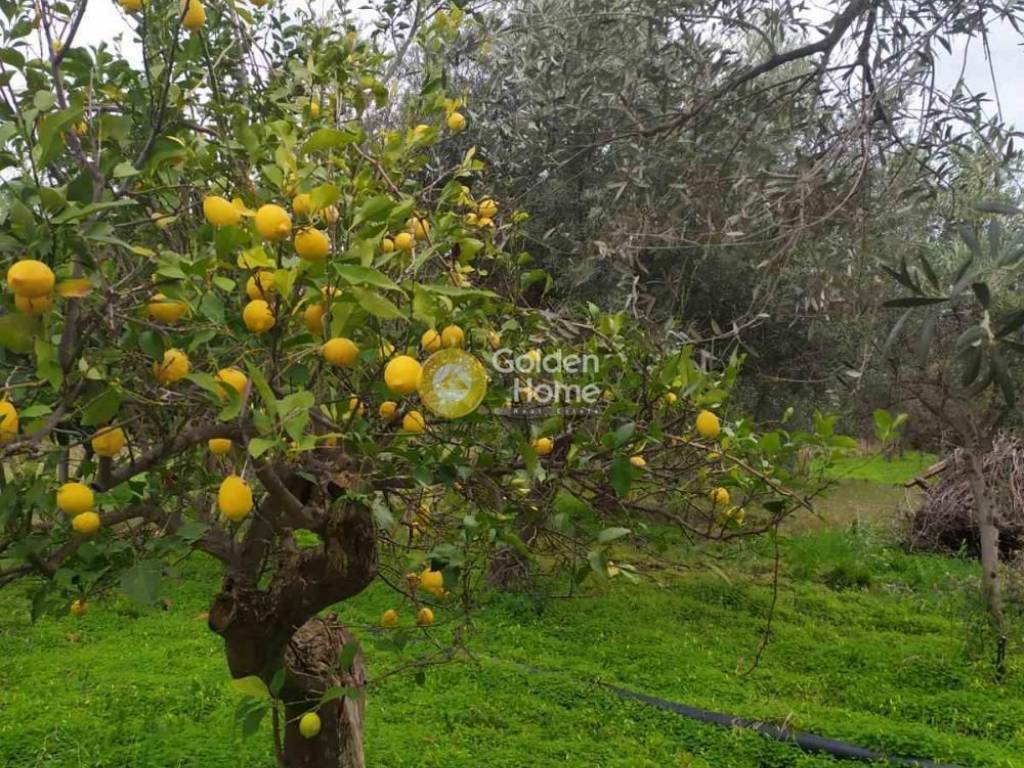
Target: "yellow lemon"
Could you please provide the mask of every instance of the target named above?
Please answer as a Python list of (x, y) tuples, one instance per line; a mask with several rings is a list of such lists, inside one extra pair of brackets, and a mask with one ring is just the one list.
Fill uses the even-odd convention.
[(110, 458), (117, 456), (123, 449), (126, 442), (126, 438), (122, 427), (111, 427), (107, 426), (97, 431), (91, 439), (91, 445), (95, 454), (101, 457)]
[(701, 436), (707, 439), (714, 439), (720, 434), (720, 421), (717, 415), (710, 411), (706, 410), (702, 410), (698, 415), (696, 419), (696, 429)]
[(488, 332), (487, 340), (490, 347), (495, 350), (499, 348), (501, 344), (502, 340), (501, 334), (495, 331)]
[(442, 572), (426, 569), (420, 573), (418, 578), (420, 587), (425, 591), (429, 592), (437, 596), (443, 595), (444, 591), (444, 578)]
[(498, 203), (492, 199), (488, 198), (480, 202), (477, 209), (478, 216), (482, 218), (493, 219), (498, 211)]
[(208, 440), (209, 452), (215, 455), (223, 455), (228, 453), (232, 447), (232, 442), (230, 439), (222, 438), (215, 438)]
[(394, 609), (387, 609), (382, 615), (380, 621), (380, 625), (385, 628), (393, 628), (398, 626), (399, 622), (399, 613)]
[(292, 203), (292, 207), (293, 211), (296, 216), (307, 216), (313, 212), (311, 196), (309, 193), (300, 193), (293, 198)]
[(312, 228), (306, 228), (297, 233), (294, 242), (295, 251), (299, 257), (305, 260), (314, 262), (324, 260), (330, 251), (330, 239), (323, 231)]
[(419, 411), (413, 410), (408, 413), (403, 417), (402, 424), (402, 428), (404, 432), (412, 434), (420, 434), (424, 432), (426, 427), (424, 416)]
[(488, 228), (493, 226), (493, 222), (491, 218), (487, 217), (480, 217), (478, 220), (478, 225), (482, 228)]
[(428, 238), (430, 233), (430, 224), (425, 218), (419, 217), (411, 217), (407, 222), (407, 227), (414, 236), (415, 240), (424, 240)]
[(395, 401), (385, 401), (379, 406), (378, 413), (381, 418), (387, 421), (392, 421), (397, 414), (398, 409), (398, 405)]
[(235, 390), (240, 397), (244, 396), (245, 391), (248, 384), (248, 378), (242, 371), (234, 367), (220, 369), (215, 376), (215, 380), (218, 384), (217, 390), (219, 398), (223, 401), (228, 399), (228, 387)]
[(253, 508), (253, 494), (249, 485), (240, 477), (236, 475), (230, 475), (222, 481), (218, 491), (218, 508), (225, 518), (233, 522), (239, 522), (247, 517)]
[(201, 0), (184, 0), (183, 5), (185, 12), (182, 21), (183, 26), (190, 31), (194, 32), (202, 28), (206, 20), (206, 12)]
[(88, 609), (86, 602), (80, 599), (77, 599), (71, 603), (69, 610), (70, 614), (77, 617), (84, 616)]
[(378, 348), (378, 358), (382, 360), (388, 359), (395, 351), (394, 345), (387, 341), (383, 341)]
[(641, 469), (645, 468), (647, 463), (645, 459), (642, 455), (635, 455), (629, 458), (630, 463), (634, 468)]
[(664, 395), (664, 400), (668, 405), (672, 405), (676, 403), (679, 397), (673, 392), (669, 392)]
[(476, 213), (467, 213), (464, 217), (464, 223), (468, 226), (477, 226), (478, 222), (478, 217)]
[(83, 536), (89, 536), (96, 532), (100, 527), (101, 523), (99, 515), (92, 511), (86, 511), (74, 516), (72, 520), (72, 527), (74, 531)]
[(447, 119), (447, 124), (450, 130), (454, 132), (460, 132), (465, 128), (466, 120), (462, 114), (458, 112), (452, 112)]
[(14, 263), (7, 271), (7, 282), (10, 289), (15, 295), (30, 298), (38, 298), (51, 295), (55, 284), (55, 276), (52, 270), (44, 263), (34, 259), (22, 259)]
[(310, 115), (312, 118), (316, 118), (320, 116), (321, 110), (320, 103), (314, 100), (311, 100), (308, 106)]
[(141, 10), (143, 6), (143, 0), (117, 0), (126, 12), (132, 13)]
[(153, 371), (156, 378), (162, 383), (166, 384), (173, 383), (183, 378), (189, 373), (190, 365), (187, 355), (179, 349), (171, 349), (165, 350), (162, 361), (156, 361), (153, 365)]
[(441, 335), (442, 344), (446, 348), (462, 348), (465, 337), (464, 331), (457, 325), (449, 325), (442, 330)]
[(307, 739), (315, 738), (320, 732), (322, 726), (320, 717), (315, 712), (308, 712), (301, 716), (299, 723), (299, 731), (302, 736)]
[(442, 346), (442, 336), (434, 329), (429, 329), (422, 334), (420, 342), (421, 347), (424, 352), (431, 353), (438, 351)]
[(30, 297), (19, 295), (15, 295), (15, 307), (25, 315), (34, 316), (44, 314), (52, 309), (53, 305), (53, 294), (40, 297)]
[(414, 240), (413, 235), (408, 232), (399, 232), (394, 239), (394, 246), (396, 250), (405, 252), (413, 250)]
[(394, 241), (390, 238), (384, 237), (380, 244), (380, 250), (384, 253), (389, 253), (395, 251), (395, 245)]
[(359, 346), (349, 339), (344, 337), (336, 337), (327, 341), (321, 349), (321, 353), (324, 359), (332, 365), (344, 367), (351, 366), (357, 359), (359, 352)]
[(91, 510), (94, 505), (94, 495), (90, 487), (80, 482), (70, 482), (62, 484), (56, 493), (56, 502), (58, 507), (71, 517)]
[(419, 385), (422, 374), (422, 367), (418, 361), (408, 355), (401, 355), (391, 360), (385, 368), (384, 375), (385, 384), (391, 392), (400, 395), (409, 395), (416, 391)]
[(552, 452), (554, 445), (553, 439), (546, 437), (540, 437), (531, 442), (531, 446), (537, 456), (547, 456)]
[(147, 312), (153, 319), (166, 324), (172, 324), (178, 321), (188, 310), (188, 305), (182, 301), (170, 299), (165, 296), (161, 293), (157, 293), (152, 297), (147, 305)]
[(259, 334), (266, 332), (273, 328), (275, 324), (275, 317), (268, 303), (260, 298), (247, 303), (243, 310), (243, 319), (244, 323), (249, 330), (254, 333)]
[(266, 270), (261, 270), (249, 278), (246, 284), (246, 294), (251, 300), (260, 299), (267, 301), (276, 291), (274, 271)]
[(352, 395), (349, 400), (348, 407), (349, 412), (361, 417), (365, 414), (365, 407), (359, 400), (358, 396)]
[(11, 442), (16, 438), (19, 427), (19, 415), (15, 406), (10, 402), (5, 400), (0, 402), (0, 444), (5, 444)]
[(730, 491), (723, 487), (717, 487), (711, 491), (710, 496), (711, 499), (714, 504), (726, 505), (730, 503), (731, 499)]
[(291, 218), (285, 209), (275, 204), (265, 204), (257, 210), (254, 221), (256, 230), (260, 237), (265, 240), (275, 242), (285, 239), (291, 233)]
[(322, 304), (317, 303), (307, 306), (303, 313), (303, 322), (308, 331), (314, 336), (320, 336), (324, 334), (323, 319), (326, 313), (326, 307)]
[(433, 610), (428, 607), (422, 607), (417, 614), (416, 620), (417, 626), (426, 627), (433, 625), (435, 619)]
[(213, 195), (204, 197), (202, 205), (204, 215), (207, 221), (212, 225), (219, 228), (238, 224), (242, 217), (242, 211), (230, 201), (222, 197)]

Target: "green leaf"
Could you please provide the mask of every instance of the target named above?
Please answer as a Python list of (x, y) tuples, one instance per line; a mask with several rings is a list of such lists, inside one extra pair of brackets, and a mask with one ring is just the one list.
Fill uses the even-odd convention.
[(159, 598), (162, 575), (162, 564), (155, 560), (142, 560), (122, 574), (120, 585), (122, 591), (130, 600), (145, 605), (155, 604)]
[(599, 543), (606, 544), (628, 535), (631, 531), (629, 529), (621, 527), (610, 527), (601, 531), (598, 535), (597, 540)]
[(889, 308), (906, 308), (932, 305), (948, 301), (950, 297), (932, 297), (917, 296), (913, 297), (904, 297), (884, 302), (883, 306)]
[(368, 267), (352, 264), (342, 264), (335, 268), (336, 273), (350, 284), (363, 285), (369, 285), (390, 290), (401, 290), (400, 286), (378, 270)]
[(393, 302), (372, 290), (353, 286), (349, 289), (360, 306), (371, 314), (382, 319), (404, 319), (405, 315)]
[(117, 391), (109, 387), (103, 390), (96, 398), (92, 400), (84, 410), (82, 416), (82, 425), (87, 426), (96, 426), (106, 424), (116, 416), (121, 404), (121, 398)]
[(328, 183), (318, 186), (310, 193), (311, 205), (313, 210), (321, 210), (335, 203), (340, 198), (340, 192), (336, 186)]
[(301, 153), (306, 154), (339, 148), (360, 141), (360, 132), (327, 128), (322, 128), (314, 132), (304, 143), (301, 148)]
[(635, 423), (629, 422), (619, 427), (615, 432), (613, 436), (613, 446), (617, 448), (621, 446), (632, 438), (636, 429)]
[(622, 497), (628, 494), (632, 484), (633, 474), (632, 468), (627, 458), (623, 457), (618, 457), (612, 462), (609, 473), (609, 483), (615, 491), (618, 496)]
[(262, 679), (254, 675), (231, 680), (229, 685), (237, 692), (247, 697), (262, 700), (269, 700), (271, 697), (270, 691)]
[(34, 94), (33, 101), (35, 108), (42, 112), (46, 112), (50, 110), (55, 106), (56, 100), (52, 91), (46, 90), (39, 90)]
[(272, 448), (277, 444), (277, 440), (273, 438), (252, 438), (248, 444), (248, 453), (254, 458), (258, 458)]
[(39, 326), (38, 319), (18, 313), (0, 316), (0, 346), (18, 354), (26, 354), (32, 352), (34, 347), (34, 338)]

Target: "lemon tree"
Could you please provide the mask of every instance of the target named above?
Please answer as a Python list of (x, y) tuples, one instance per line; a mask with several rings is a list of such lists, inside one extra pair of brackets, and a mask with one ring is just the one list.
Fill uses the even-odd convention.
[[(765, 432), (726, 407), (739, 359), (708, 363), (689, 345), (656, 342), (636, 319), (588, 307), (536, 306), (537, 289), (551, 283), (519, 250), (518, 225), (527, 217), (489, 192), (489, 166), (457, 138), (471, 116), (432, 59), (464, 21), (459, 10), (438, 13), (419, 33), (427, 75), (397, 106), (382, 74), (390, 55), (338, 19), (325, 23), (256, 6), (123, 0), (121, 6), (143, 46), (140, 65), (75, 42), (84, 2), (53, 6), (11, 0), (0, 40), (0, 250), (7, 282), (0, 313), (0, 585), (29, 579), (33, 618), (64, 610), (87, 621), (87, 607), (115, 590), (140, 603), (155, 603), (172, 563), (199, 551), (221, 562), (224, 582), (211, 600), (208, 626), (223, 638), (228, 669), (244, 699), (238, 713), (247, 734), (269, 713), (280, 763), (291, 766), (361, 766), (365, 643), (380, 652), (453, 657), (469, 594), (491, 576), (537, 568), (538, 549), (582, 579), (637, 577), (614, 548), (622, 538), (670, 526), (701, 537), (725, 539), (769, 530), (805, 500), (790, 488), (797, 452), (812, 444), (828, 451), (846, 445), (823, 417), (812, 433), (781, 427)], [(395, 591), (395, 604), (374, 627), (348, 627), (327, 611), (380, 579)], [(541, 367), (527, 375), (502, 366), (507, 354)], [(564, 353), (597, 361), (583, 371), (557, 362)]]

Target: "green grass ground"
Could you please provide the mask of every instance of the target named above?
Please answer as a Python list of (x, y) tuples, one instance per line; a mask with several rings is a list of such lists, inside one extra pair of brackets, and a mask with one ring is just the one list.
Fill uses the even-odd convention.
[[(675, 715), (617, 699), (598, 680), (692, 705), (766, 719), (886, 751), (978, 767), (1024, 767), (1024, 649), (1014, 646), (1008, 682), (996, 686), (986, 654), (979, 651), (976, 567), (964, 560), (905, 554), (890, 544), (881, 509), (893, 511), (900, 496), (871, 485), (880, 494), (863, 520), (853, 510), (865, 489), (843, 484), (827, 506), (832, 524), (795, 528), (783, 542), (783, 578), (771, 641), (757, 670), (745, 675), (757, 648), (771, 597), (772, 560), (768, 541), (752, 542), (724, 552), (691, 553), (687, 571), (651, 571), (642, 585), (590, 586), (581, 598), (541, 600), (527, 596), (503, 596), (479, 613), (470, 643), (477, 660), (432, 668), (421, 686), (404, 674), (375, 685), (368, 698), (367, 764), (391, 768), (564, 766), (746, 768), (820, 767), (838, 764), (749, 733), (699, 725)], [(214, 564), (199, 559), (185, 568), (167, 610), (137, 610), (121, 600), (95, 604), (86, 618), (45, 618), (33, 626), (19, 590), (0, 591), (0, 765), (13, 768), (32, 766), (272, 767), (267, 728), (243, 741), (232, 718), (240, 697), (229, 687), (219, 640), (207, 630), (203, 613), (217, 580)], [(345, 621), (368, 626), (392, 600), (387, 592), (375, 588), (343, 608)], [(373, 672), (390, 667), (396, 659), (373, 649), (371, 629), (361, 628)]]

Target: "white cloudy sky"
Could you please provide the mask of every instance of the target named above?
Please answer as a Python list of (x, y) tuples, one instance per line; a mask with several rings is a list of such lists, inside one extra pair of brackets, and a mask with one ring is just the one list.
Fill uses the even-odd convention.
[[(1024, 53), (1017, 34), (1009, 24), (996, 24), (990, 30), (989, 40), (992, 51), (992, 65), (994, 69), (1004, 117), (1020, 129), (1024, 129), (1024, 67)], [(138, 48), (132, 42), (133, 36), (128, 22), (112, 0), (91, 0), (78, 37), (78, 43), (90, 45), (105, 41), (112, 42), (120, 35), (123, 51), (135, 60), (139, 60)], [(967, 47), (967, 58), (965, 74), (967, 84), (973, 93), (984, 92), (993, 96), (993, 81), (980, 39), (974, 39)], [(941, 61), (939, 72), (939, 85), (948, 89), (953, 86), (963, 64), (964, 47), (963, 43)], [(289, 6), (310, 6), (315, 10), (335, 5), (329, 0), (311, 0), (307, 3), (296, 0), (277, 0)], [(993, 99), (989, 109), (995, 114), (996, 105)]]

